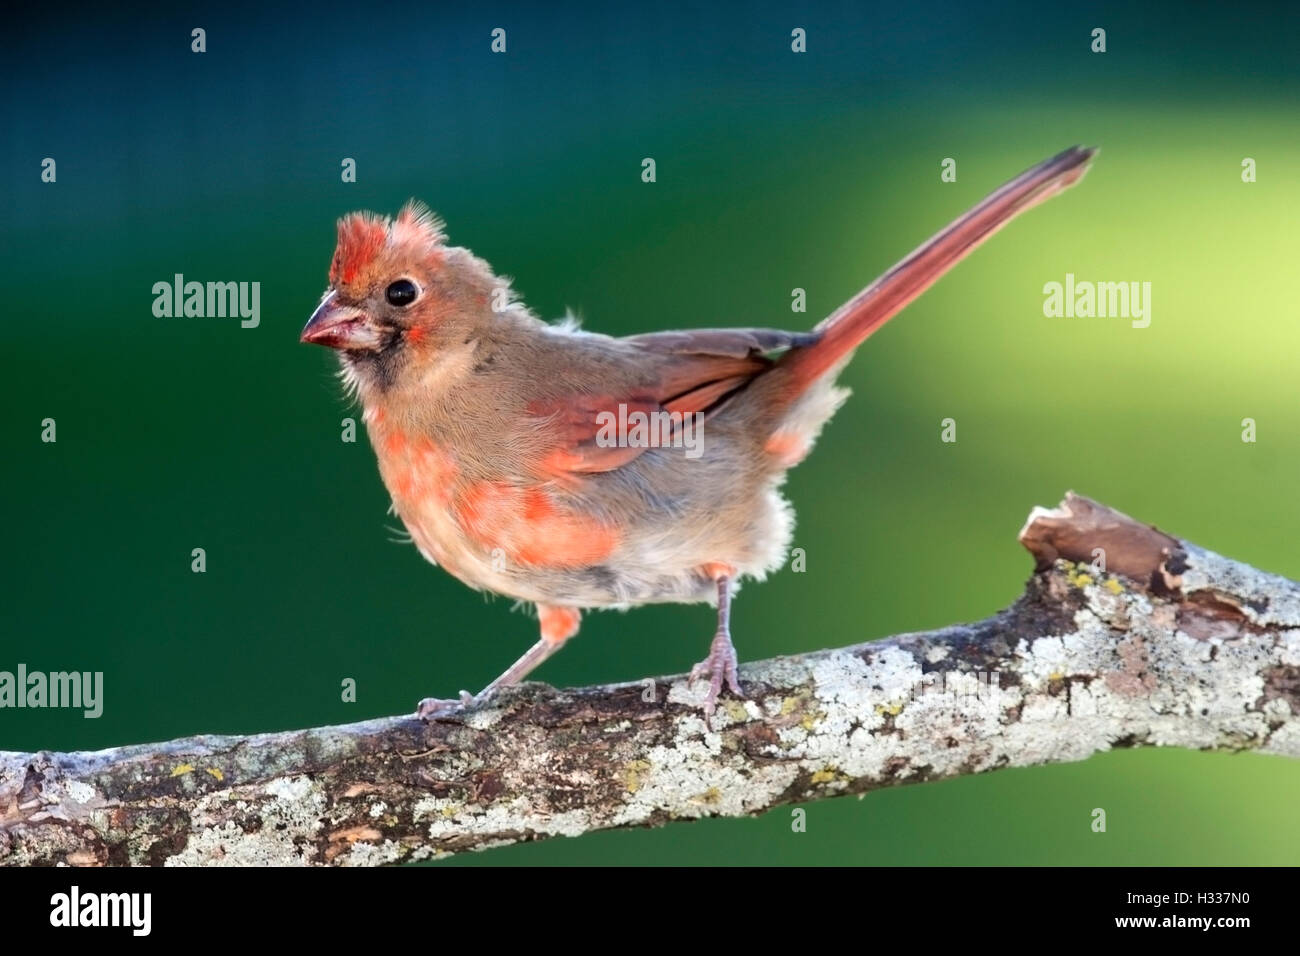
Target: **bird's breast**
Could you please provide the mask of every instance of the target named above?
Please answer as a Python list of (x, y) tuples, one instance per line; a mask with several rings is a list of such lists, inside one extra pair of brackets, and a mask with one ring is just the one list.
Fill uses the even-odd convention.
[(553, 491), (542, 485), (489, 479), (466, 474), (453, 449), (427, 435), (407, 432), (385, 421), (382, 413), (365, 416), (382, 475), (396, 511), (423, 555), (469, 585), (531, 600), (524, 582), (532, 574), (596, 566), (611, 556), (621, 542), (618, 529), (559, 501)]

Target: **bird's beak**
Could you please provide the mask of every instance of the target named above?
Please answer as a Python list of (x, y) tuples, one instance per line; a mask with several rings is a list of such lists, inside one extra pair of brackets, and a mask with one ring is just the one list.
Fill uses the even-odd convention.
[(342, 350), (378, 350), (382, 344), (382, 336), (367, 314), (358, 308), (339, 303), (335, 289), (327, 293), (313, 313), (301, 333), (300, 341)]

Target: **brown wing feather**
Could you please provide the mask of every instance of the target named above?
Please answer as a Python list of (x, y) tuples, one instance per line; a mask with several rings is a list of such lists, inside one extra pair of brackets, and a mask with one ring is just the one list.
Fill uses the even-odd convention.
[(798, 332), (759, 328), (738, 328), (734, 329), (704, 329), (660, 332), (625, 337), (621, 341), (654, 352), (669, 354), (694, 354), (743, 358), (810, 344), (817, 339), (816, 333)]
[(629, 395), (573, 394), (530, 407), (530, 413), (547, 419), (546, 430), (555, 437), (554, 450), (542, 461), (541, 470), (550, 477), (608, 471), (621, 467), (645, 452), (647, 447), (631, 447), (599, 441), (603, 412), (618, 415), (620, 405), (629, 413), (712, 414), (726, 398), (775, 364), (764, 354), (814, 342), (816, 335), (767, 329), (704, 329), (638, 335), (619, 340), (660, 358), (658, 381)]

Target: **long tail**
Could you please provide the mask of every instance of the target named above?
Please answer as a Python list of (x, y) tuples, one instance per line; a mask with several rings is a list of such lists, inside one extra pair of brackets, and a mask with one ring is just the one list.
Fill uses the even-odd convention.
[(994, 233), (1020, 213), (1068, 188), (1082, 177), (1097, 149), (1074, 146), (1035, 166), (1008, 182), (909, 255), (814, 328), (818, 338), (810, 345), (789, 350), (777, 366), (788, 375), (788, 396), (793, 398), (835, 366), (867, 338)]

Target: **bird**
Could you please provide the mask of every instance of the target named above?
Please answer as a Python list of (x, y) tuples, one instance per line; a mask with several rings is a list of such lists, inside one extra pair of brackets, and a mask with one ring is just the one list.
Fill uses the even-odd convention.
[(731, 603), (742, 580), (763, 578), (783, 565), (793, 533), (794, 511), (781, 492), (786, 473), (809, 454), (821, 430), (850, 393), (835, 381), (861, 343), (1012, 218), (1072, 185), (1084, 175), (1097, 150), (1075, 146), (1037, 164), (991, 193), (810, 330), (699, 328), (615, 337), (582, 329), (570, 319), (546, 323), (526, 307), (506, 279), (470, 250), (449, 245), (442, 220), (414, 199), (391, 218), (361, 211), (340, 217), (326, 291), (302, 331), (300, 341), (336, 350), (345, 387), (357, 400), (393, 509), (423, 557), (473, 588), (536, 606), (540, 638), (478, 695), (422, 699), (415, 713), (426, 721), (448, 717), (521, 681), (578, 633), (583, 610), (631, 608), (652, 603), (704, 603), (717, 608), (708, 655), (689, 672), (691, 683), (707, 681), (701, 704), (707, 720), (725, 689), (743, 698), (730, 624)]

